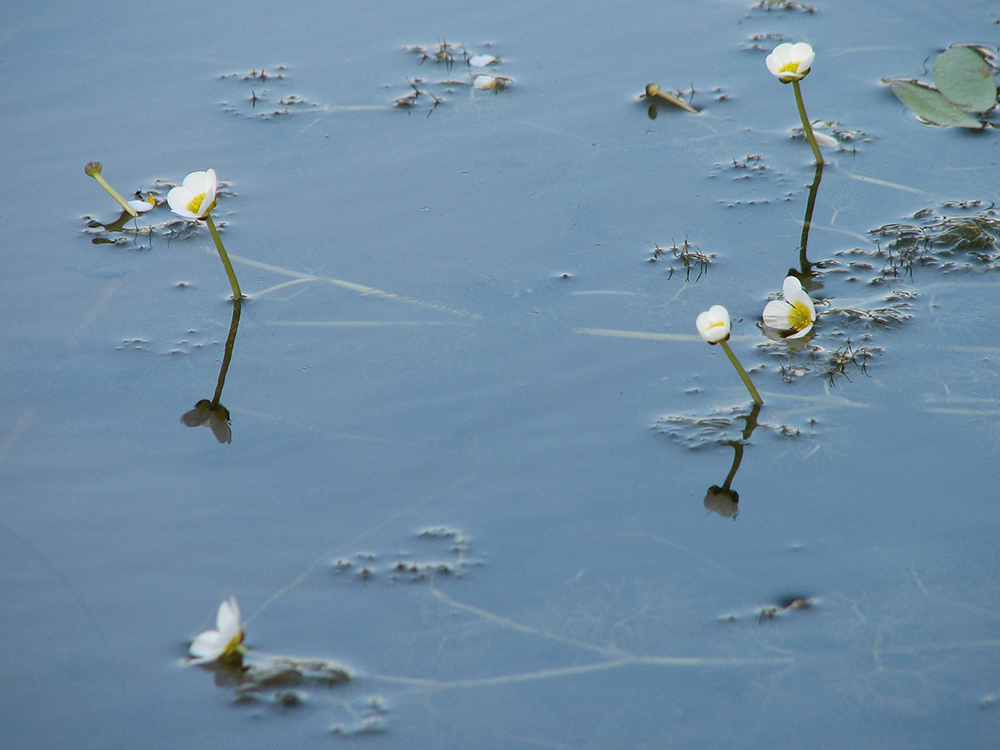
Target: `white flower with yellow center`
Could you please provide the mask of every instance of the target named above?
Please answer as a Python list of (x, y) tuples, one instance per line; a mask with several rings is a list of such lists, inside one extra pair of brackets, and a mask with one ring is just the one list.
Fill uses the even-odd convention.
[(728, 339), (731, 331), (731, 322), (729, 314), (726, 308), (720, 305), (714, 305), (708, 310), (700, 313), (696, 320), (696, 326), (702, 339), (710, 344), (715, 344)]
[(808, 43), (781, 43), (767, 57), (765, 61), (769, 71), (783, 83), (789, 83), (795, 80), (799, 80), (807, 75), (815, 58), (814, 51)]
[(225, 661), (241, 653), (241, 644), (244, 638), (239, 607), (235, 597), (231, 597), (220, 604), (217, 616), (217, 629), (208, 630), (198, 635), (192, 643), (189, 650), (194, 658), (191, 663), (202, 664), (218, 660)]
[(806, 336), (812, 329), (816, 319), (815, 303), (803, 289), (799, 280), (793, 276), (787, 276), (783, 283), (783, 299), (768, 302), (764, 309), (762, 317), (765, 329), (771, 329), (782, 338), (797, 339)]
[(175, 213), (188, 220), (195, 220), (204, 219), (215, 206), (218, 185), (215, 169), (204, 171), (192, 172), (184, 179), (182, 185), (172, 188), (167, 195), (167, 203)]
[(128, 205), (132, 207), (137, 213), (143, 213), (155, 208), (157, 204), (154, 196), (151, 194), (144, 199), (138, 197), (134, 200), (128, 201)]

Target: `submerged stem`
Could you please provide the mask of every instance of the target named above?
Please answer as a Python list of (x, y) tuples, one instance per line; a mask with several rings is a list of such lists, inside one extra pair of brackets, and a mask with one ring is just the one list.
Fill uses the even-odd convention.
[(792, 82), (794, 89), (798, 111), (803, 125), (805, 134), (809, 142), (818, 165), (824, 162), (818, 146), (807, 115), (801, 93), (799, 80), (793, 80)]
[(233, 268), (210, 213), (204, 217), (208, 225), (221, 260), (225, 269), (232, 288), (234, 298), (238, 300), (243, 297)]
[(763, 401), (748, 375), (734, 354), (727, 341), (724, 340), (719, 342), (721, 346), (730, 360), (744, 384), (747, 388), (755, 404), (762, 405)]

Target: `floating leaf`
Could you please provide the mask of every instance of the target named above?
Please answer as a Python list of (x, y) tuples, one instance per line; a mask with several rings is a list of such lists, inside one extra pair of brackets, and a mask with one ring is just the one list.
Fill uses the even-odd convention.
[(933, 63), (933, 76), (938, 91), (949, 101), (965, 110), (983, 114), (997, 105), (997, 87), (993, 77), (992, 67), (982, 52), (974, 47), (963, 45), (953, 45), (936, 57)]
[(964, 110), (947, 99), (935, 88), (914, 80), (902, 79), (884, 79), (883, 83), (889, 84), (897, 98), (913, 111), (921, 120), (929, 124), (941, 127), (953, 126), (982, 129), (983, 124)]

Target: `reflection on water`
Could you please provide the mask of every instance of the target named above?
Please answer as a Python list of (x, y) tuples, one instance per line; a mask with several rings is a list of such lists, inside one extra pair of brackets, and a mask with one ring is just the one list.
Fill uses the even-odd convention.
[(734, 448), (734, 458), (728, 474), (721, 486), (714, 485), (710, 487), (704, 499), (704, 507), (724, 517), (735, 519), (738, 514), (739, 493), (731, 489), (731, 485), (741, 464), (745, 447), (757, 426), (757, 421), (762, 405), (755, 402), (749, 413), (741, 418), (745, 424), (740, 440), (727, 440), (723, 444)]
[(189, 427), (208, 425), (219, 443), (231, 444), (232, 436), (229, 410), (220, 402), (226, 377), (229, 367), (238, 330), (243, 299), (237, 296), (233, 301), (233, 309), (232, 318), (214, 394), (211, 399), (198, 400), (194, 408), (182, 415), (181, 422)]
[[(995, 21), (981, 3), (954, 2), (946, 15), (925, 0), (889, 8), (847, 0), (810, 14), (789, 3), (588, 4), (571, 14), (516, 0), (488, 7), (465, 4), (249, 4), (239, 16), (216, 6), (27, 4), (7, 13), (8, 146), (0, 156), (12, 183), (3, 287), (4, 409), (0, 418), (5, 589), (0, 625), (7, 661), (0, 715), (5, 742), (20, 748), (329, 747), (331, 733), (367, 733), (365, 745), (387, 747), (847, 747), (984, 746), (995, 739), (997, 583), (990, 469), (998, 438), (994, 134), (919, 127), (870, 70), (900, 71), (955, 38), (990, 37)], [(216, 216), (252, 303), (215, 322), (222, 280), (206, 230), (165, 217), (166, 180), (207, 163), (238, 179), (239, 196)], [(255, 611), (240, 672), (176, 667), (202, 612), (232, 590)], [(765, 72), (764, 54), (781, 40), (807, 39), (820, 53), (807, 92), (816, 130), (834, 135), (825, 171), (813, 168), (789, 95)], [(814, 338), (800, 347), (766, 340), (753, 326), (790, 265), (818, 305)], [(691, 328), (696, 312), (720, 301), (739, 322), (733, 343), (768, 405), (755, 414), (727, 367)], [(124, 196), (152, 194), (162, 205), (133, 219), (80, 174), (80, 163), (99, 154)], [(651, 79), (700, 112), (634, 99)], [(206, 452), (205, 435), (176, 430), (178, 413), (195, 399), (183, 422), (207, 426), (226, 449)], [(191, 336), (231, 323), (226, 353)], [(115, 29), (103, 54), (80, 28)], [(74, 243), (72, 216), (100, 211)], [(59, 219), (38, 196), (55, 196), (70, 218)]]

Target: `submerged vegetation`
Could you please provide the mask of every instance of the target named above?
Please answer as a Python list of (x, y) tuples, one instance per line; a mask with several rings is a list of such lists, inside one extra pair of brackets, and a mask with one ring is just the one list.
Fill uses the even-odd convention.
[[(752, 380), (769, 379), (778, 389), (811, 376), (830, 386), (870, 374), (884, 352), (883, 340), (911, 319), (920, 290), (900, 288), (931, 268), (941, 272), (985, 272), (1000, 268), (1000, 216), (993, 205), (974, 200), (943, 204), (869, 231), (874, 247), (845, 249), (818, 261), (807, 260), (809, 234), (825, 163), (820, 147), (854, 150), (854, 143), (870, 141), (867, 131), (840, 128), (838, 123), (808, 120), (800, 86), (816, 61), (811, 45), (781, 43), (766, 57), (765, 68), (783, 84), (791, 84), (802, 127), (795, 130), (811, 147), (815, 171), (792, 269), (778, 273), (756, 295), (748, 336), (733, 336), (734, 319), (725, 305), (712, 303), (694, 320), (697, 337), (684, 322), (686, 340), (701, 340), (724, 351), (750, 396), (752, 406), (713, 406), (707, 415), (664, 415), (657, 420), (653, 429), (690, 448), (721, 446), (734, 448), (733, 460), (723, 483), (710, 485), (702, 502), (707, 511), (735, 521), (741, 507), (734, 481), (756, 429), (767, 439), (814, 438), (817, 421), (792, 412), (762, 411), (764, 400)], [(592, 664), (564, 669), (566, 675), (624, 666), (786, 666), (794, 660), (788, 651), (776, 656), (764, 648), (743, 658), (632, 654), (609, 639), (609, 645), (570, 639), (454, 600), (434, 588), (436, 579), (460, 579), (482, 560), (469, 558), (469, 536), (447, 526), (434, 526), (418, 532), (416, 545), (428, 542), (449, 547), (440, 555), (359, 552), (332, 560), (326, 555), (279, 595), (300, 583), (306, 574), (323, 563), (344, 586), (423, 584), (437, 601), (477, 622), (600, 656)], [(86, 233), (102, 244), (127, 244), (130, 240), (197, 236), (206, 225), (231, 285), (234, 307), (230, 333), (213, 399), (201, 399), (180, 420), (189, 427), (208, 426), (219, 443), (231, 443), (230, 412), (220, 402), (244, 298), (212, 213), (223, 191), (214, 170), (191, 172), (180, 185), (160, 185), (127, 201), (101, 177), (101, 165), (93, 161), (85, 168), (122, 208), (122, 215), (105, 225), (88, 216)], [(190, 645), (191, 662), (215, 671), (218, 684), (232, 688), (238, 702), (268, 702), (282, 709), (298, 705), (317, 693), (352, 679), (353, 673), (333, 660), (267, 656), (244, 645), (244, 625), (235, 596), (221, 603), (214, 627), (199, 634)], [(442, 41), (435, 46), (407, 46), (424, 73), (443, 69), (448, 78), (404, 77), (407, 88), (380, 108), (413, 111), (425, 107), (428, 116), (458, 91), (498, 93), (512, 86), (513, 78), (499, 73), (504, 60), (491, 54)], [(960, 46), (935, 70), (936, 94), (978, 124), (963, 126), (982, 128), (990, 108), (982, 97), (969, 104), (958, 69), (986, 78), (982, 66), (970, 65), (970, 52), (992, 71), (991, 58), (980, 48)], [(665, 279), (680, 278), (700, 291), (714, 282), (719, 272), (707, 273), (720, 254), (703, 250), (685, 236), (680, 245), (671, 236), (669, 248), (655, 244), (649, 262), (667, 266)], [(250, 86), (249, 98), (232, 112), (266, 106), (260, 117), (284, 116), (316, 106), (291, 93), (278, 98), (275, 109), (267, 85), (285, 84), (284, 67), (269, 73), (255, 69), (238, 80)], [(413, 692), (540, 679), (562, 673), (558, 669), (479, 679), (443, 680), (375, 675), (371, 679), (403, 683)], [(759, 606), (748, 615), (760, 625), (816, 607), (818, 599), (798, 594)], [(775, 173), (759, 153), (716, 163), (717, 170), (740, 180), (771, 179)], [(335, 725), (335, 734), (381, 731), (387, 709), (376, 696), (357, 710), (358, 721)], [(652, 107), (663, 103), (697, 116), (690, 92), (664, 90), (652, 82), (641, 97)], [(926, 83), (893, 80), (893, 90), (923, 118)], [(816, 8), (785, 1), (763, 0), (753, 9), (815, 13)], [(324, 277), (323, 281), (342, 286), (364, 296), (394, 296), (372, 288)], [(733, 348), (737, 346), (767, 362), (745, 370)], [(406, 301), (473, 320), (479, 316), (412, 299)], [(180, 218), (154, 223), (154, 212), (165, 204)], [(307, 273), (288, 273), (293, 279), (275, 287), (320, 279)], [(954, 114), (934, 124), (963, 124)]]

